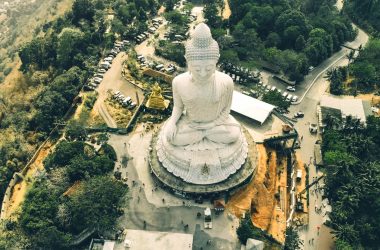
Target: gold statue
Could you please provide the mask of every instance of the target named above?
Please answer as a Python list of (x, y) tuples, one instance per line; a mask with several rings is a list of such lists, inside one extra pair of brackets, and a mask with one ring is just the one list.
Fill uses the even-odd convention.
[(164, 110), (168, 107), (170, 102), (169, 100), (165, 100), (161, 93), (162, 93), (162, 91), (158, 83), (156, 82), (151, 89), (152, 91), (146, 104), (146, 107), (154, 109)]

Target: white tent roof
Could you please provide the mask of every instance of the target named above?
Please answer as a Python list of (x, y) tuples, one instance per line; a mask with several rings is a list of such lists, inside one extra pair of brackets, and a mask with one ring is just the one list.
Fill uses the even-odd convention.
[(261, 123), (262, 125), (267, 118), (271, 113), (275, 106), (243, 94), (237, 91), (233, 91), (233, 97), (232, 101), (231, 110), (238, 113), (255, 120)]

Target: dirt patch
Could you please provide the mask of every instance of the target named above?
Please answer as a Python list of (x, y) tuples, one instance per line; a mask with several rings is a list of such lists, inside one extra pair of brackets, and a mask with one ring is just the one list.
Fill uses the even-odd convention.
[(51, 142), (47, 142), (45, 146), (41, 150), (33, 163), (29, 167), (26, 172), (24, 176), (24, 180), (19, 183), (15, 185), (8, 206), (5, 206), (5, 214), (6, 218), (11, 218), (16, 219), (17, 213), (21, 208), (20, 207), (25, 198), (26, 193), (33, 182), (32, 181), (38, 173), (40, 171), (44, 170), (43, 161), (51, 151), (53, 146)]
[[(305, 164), (301, 159), (299, 152), (297, 152), (295, 156), (296, 157), (296, 161), (295, 168), (297, 174), (297, 170), (301, 170), (302, 171), (302, 175), (301, 180), (296, 183), (296, 195), (300, 194), (304, 189), (305, 191), (306, 183), (306, 171)], [(306, 224), (308, 220), (308, 207), (307, 198), (307, 194), (306, 192), (302, 194), (301, 200), (303, 204), (303, 211), (296, 211), (294, 215), (295, 215), (294, 221), (299, 225)]]
[(231, 12), (230, 7), (228, 1), (229, 0), (224, 0), (224, 6), (222, 14), (222, 19), (229, 19), (230, 15), (231, 17)]
[(356, 97), (357, 98), (359, 98), (363, 100), (370, 101), (372, 106), (380, 104), (380, 96), (372, 94), (361, 94)]
[[(235, 193), (227, 204), (227, 209), (239, 217), (246, 211), (250, 209), (252, 222), (255, 226), (264, 230), (271, 234), (274, 238), (280, 242), (284, 242), (285, 238), (287, 198), (286, 185), (286, 160), (278, 160), (276, 152), (272, 150), (266, 150), (263, 145), (258, 144), (256, 147), (258, 152), (257, 173), (249, 184), (244, 188)], [(274, 198), (276, 193), (278, 193), (278, 198)]]

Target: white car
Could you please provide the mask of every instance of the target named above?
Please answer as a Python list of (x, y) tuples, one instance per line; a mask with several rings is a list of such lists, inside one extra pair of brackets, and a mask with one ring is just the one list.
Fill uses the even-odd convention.
[(292, 103), (294, 103), (298, 101), (298, 96), (294, 95), (292, 98)]
[(295, 90), (295, 87), (291, 86), (289, 86), (285, 89), (291, 92), (295, 92), (296, 88)]
[(101, 83), (103, 79), (98, 77), (94, 77), (93, 80), (96, 84), (100, 84)]

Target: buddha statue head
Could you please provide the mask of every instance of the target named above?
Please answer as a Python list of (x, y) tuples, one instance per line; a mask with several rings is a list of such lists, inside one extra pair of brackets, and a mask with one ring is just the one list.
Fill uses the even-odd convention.
[(185, 56), (188, 66), (190, 72), (194, 81), (199, 83), (208, 82), (212, 79), (216, 69), (216, 65), (220, 56), (219, 51), (219, 47), (216, 41), (212, 38), (210, 29), (205, 23), (201, 23), (196, 26), (194, 31), (190, 40), (186, 43), (185, 48)]

